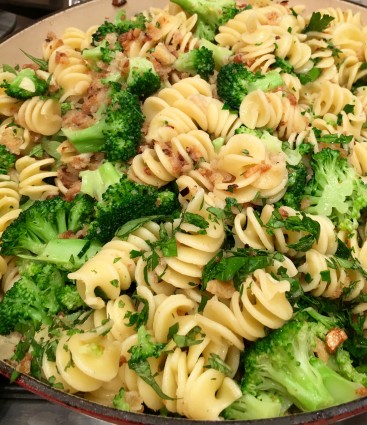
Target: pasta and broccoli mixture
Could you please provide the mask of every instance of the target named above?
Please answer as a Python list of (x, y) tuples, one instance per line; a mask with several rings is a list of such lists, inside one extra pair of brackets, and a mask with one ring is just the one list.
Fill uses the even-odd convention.
[(359, 12), (334, 8), (306, 12), (303, 6), (267, 0), (251, 0), (245, 4), (231, 0), (173, 0), (163, 9), (153, 7), (132, 17), (120, 10), (114, 18), (85, 30), (69, 27), (61, 34), (47, 34), (40, 59), (27, 54), (30, 63), (13, 67), (4, 63), (0, 70), (0, 185), (1, 278), (0, 335), (19, 335), (19, 343), (9, 361), (19, 373), (27, 373), (59, 389), (117, 409), (203, 420), (268, 418), (318, 410), (367, 396), (367, 47), (367, 31)]

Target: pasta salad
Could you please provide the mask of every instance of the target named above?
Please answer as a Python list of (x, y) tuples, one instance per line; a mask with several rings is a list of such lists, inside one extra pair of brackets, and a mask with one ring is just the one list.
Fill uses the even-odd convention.
[(367, 247), (366, 228), (367, 206), (367, 30), (358, 11), (333, 7), (307, 12), (303, 6), (268, 0), (251, 0), (246, 4), (232, 0), (171, 0), (164, 9), (153, 7), (129, 17), (122, 8), (115, 17), (88, 28), (67, 27), (62, 34), (46, 33), (40, 59), (26, 53), (29, 63), (0, 67), (0, 334), (19, 338), (14, 352), (7, 360), (18, 373), (28, 374), (58, 389), (119, 410), (201, 420), (252, 420), (313, 411), (352, 401), (367, 395)]

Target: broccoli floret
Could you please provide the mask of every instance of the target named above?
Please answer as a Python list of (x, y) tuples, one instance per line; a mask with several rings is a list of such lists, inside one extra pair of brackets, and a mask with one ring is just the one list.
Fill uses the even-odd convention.
[(117, 41), (113, 47), (106, 41), (108, 40), (103, 40), (98, 46), (86, 49), (83, 50), (82, 55), (83, 58), (91, 63), (93, 67), (98, 68), (97, 65), (98, 62), (101, 61), (108, 64), (114, 59), (116, 51), (121, 51), (122, 49), (121, 45)]
[(265, 419), (283, 416), (286, 411), (289, 404), (283, 400), (280, 396), (269, 391), (268, 393), (262, 393), (256, 396), (248, 393), (242, 395), (242, 397), (228, 407), (222, 412), (222, 416), (226, 419), (237, 419), (244, 420)]
[[(249, 402), (246, 402), (246, 397), (237, 401), (224, 412), (225, 417), (230, 414), (231, 419), (249, 419), (268, 418), (278, 408), (282, 412), (281, 406), (288, 403), (293, 404), (302, 411), (312, 411), (354, 400), (360, 397), (357, 391), (364, 389), (362, 385), (344, 377), (330, 365), (316, 357), (315, 351), (318, 340), (324, 341), (328, 332), (336, 327), (337, 322), (331, 318), (303, 311), (299, 313), (290, 321), (264, 338), (255, 342), (244, 354), (244, 374), (241, 384), (242, 394), (255, 397), (263, 406), (263, 413), (260, 406), (253, 412), (248, 409)], [(238, 416), (234, 416), (237, 412)]]
[(4, 81), (0, 86), (1, 87), (5, 88), (5, 93), (9, 96), (21, 100), (25, 100), (34, 96), (39, 96), (44, 95), (48, 88), (48, 83), (44, 80), (38, 77), (33, 69), (27, 68), (20, 71), (14, 79), (10, 82)]
[(169, 190), (161, 191), (154, 187), (129, 181), (126, 175), (123, 175), (119, 183), (110, 185), (102, 196), (102, 201), (97, 203), (96, 210), (96, 219), (91, 225), (88, 235), (92, 239), (97, 239), (102, 242), (106, 242), (112, 239), (119, 227), (131, 220), (137, 218), (154, 215), (169, 215), (178, 210), (179, 206), (176, 194)]
[(193, 75), (198, 74), (202, 79), (208, 80), (210, 76), (214, 74), (215, 64), (213, 55), (212, 51), (205, 47), (199, 47), (201, 48), (194, 49), (188, 52), (181, 53), (178, 58), (173, 65), (175, 69), (181, 72), (186, 72)]
[(306, 184), (308, 173), (307, 167), (302, 163), (294, 166), (288, 166), (288, 177), (287, 188), (286, 192), (282, 198), (277, 205), (278, 206), (285, 205), (299, 211), (301, 207), (301, 203), (303, 196)]
[(122, 387), (113, 399), (113, 407), (116, 409), (124, 411), (130, 411), (130, 407), (125, 398), (125, 389)]
[(143, 14), (138, 14), (130, 20), (125, 19), (126, 17), (125, 10), (121, 10), (123, 11), (117, 13), (115, 19), (115, 23), (110, 22), (106, 21), (102, 24), (92, 36), (94, 45), (101, 41), (105, 38), (107, 34), (114, 33), (120, 35), (127, 32), (131, 30), (138, 29), (145, 30), (146, 26), (146, 19)]
[(145, 99), (147, 97), (158, 91), (161, 85), (160, 77), (155, 70), (153, 65), (148, 59), (140, 57), (130, 58), (129, 65), (129, 73), (127, 79), (127, 90), (136, 95), (141, 99)]
[(16, 159), (16, 155), (12, 154), (4, 145), (0, 144), (0, 174), (5, 174), (7, 175), (10, 169), (14, 167)]
[(115, 184), (119, 182), (122, 175), (111, 162), (106, 162), (95, 170), (91, 170), (83, 171), (79, 174), (82, 179), (81, 192), (87, 194), (98, 201), (101, 201), (103, 193), (105, 192), (110, 185)]
[(271, 71), (265, 74), (255, 73), (248, 70), (243, 64), (237, 63), (230, 63), (223, 66), (219, 71), (217, 79), (217, 88), (219, 97), (233, 109), (239, 109), (241, 102), (247, 94), (255, 90), (270, 91), (284, 84), (281, 75), (276, 71)]
[(224, 47), (215, 44), (211, 42), (206, 39), (202, 39), (201, 41), (200, 39), (200, 47), (204, 47), (212, 51), (215, 65), (215, 69), (219, 70), (221, 67), (228, 63), (229, 59), (233, 54), (234, 53), (230, 50)]
[(235, 0), (171, 0), (180, 6), (190, 15), (197, 14), (198, 18), (196, 33), (198, 37), (213, 41), (216, 33), (220, 25), (222, 25), (230, 19), (234, 17), (239, 11)]
[(353, 167), (350, 166), (346, 158), (342, 157), (339, 151), (330, 148), (326, 148), (312, 155), (311, 164), (313, 175), (305, 189), (305, 203), (310, 205), (304, 210), (312, 214), (328, 216), (339, 229), (351, 231), (357, 228), (362, 209), (367, 206), (367, 187), (359, 177)]
[(80, 153), (87, 153), (103, 151), (109, 161), (126, 161), (137, 153), (137, 149), (141, 139), (141, 130), (144, 120), (144, 115), (143, 115), (138, 97), (126, 90), (120, 91), (116, 89), (111, 89), (111, 103), (105, 108), (97, 122), (89, 128), (78, 130), (63, 128), (62, 132)]
[(61, 307), (56, 295), (59, 290), (64, 287), (66, 278), (64, 274), (53, 265), (34, 262), (25, 262), (19, 266), (20, 280), (16, 281), (11, 289), (7, 291), (3, 299), (0, 303), (0, 334), (6, 335), (13, 331), (18, 324), (25, 322), (33, 322), (36, 326), (41, 323), (51, 324), (53, 316), (62, 310), (67, 311)]
[(21, 213), (18, 218), (7, 227), (2, 236), (2, 255), (18, 255), (19, 257), (57, 264), (61, 268), (68, 270), (73, 270), (79, 267), (100, 249), (100, 244), (94, 241), (73, 238), (69, 238), (90, 223), (95, 214), (94, 205), (95, 201), (87, 195), (80, 194), (70, 202), (65, 201), (58, 197), (41, 201), (36, 201), (28, 208)]
[(60, 306), (62, 311), (71, 312), (78, 310), (86, 305), (80, 296), (76, 286), (72, 284), (68, 284), (61, 287), (57, 289), (56, 294), (56, 298)]
[(159, 358), (165, 348), (165, 344), (153, 342), (151, 334), (146, 329), (144, 325), (139, 327), (137, 334), (138, 336), (138, 344), (132, 346), (129, 350), (131, 356), (128, 361), (128, 365), (130, 369), (135, 371), (140, 378), (142, 379), (156, 391), (159, 396), (164, 399), (171, 399), (165, 395), (156, 381), (154, 376), (152, 373), (148, 359), (152, 357)]

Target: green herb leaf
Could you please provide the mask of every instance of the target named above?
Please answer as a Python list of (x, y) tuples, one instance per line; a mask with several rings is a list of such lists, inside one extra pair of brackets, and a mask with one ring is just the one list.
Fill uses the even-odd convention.
[(313, 31), (320, 32), (324, 31), (328, 26), (330, 22), (334, 20), (334, 17), (331, 16), (326, 14), (322, 15), (321, 14), (320, 12), (313, 12), (309, 22), (307, 26), (304, 28), (302, 32), (305, 33)]
[(38, 66), (41, 70), (46, 71), (48, 70), (48, 62), (42, 59), (38, 58), (35, 57), (21, 49), (20, 49), (28, 58)]
[(302, 85), (312, 82), (318, 79), (321, 74), (321, 69), (316, 67), (313, 67), (311, 70), (304, 74), (298, 74), (299, 79)]
[(210, 353), (210, 355), (208, 359), (209, 367), (218, 371), (222, 373), (226, 376), (231, 377), (233, 372), (230, 366), (225, 363), (218, 354), (214, 353)]
[(152, 216), (148, 216), (135, 219), (131, 220), (127, 222), (122, 226), (119, 229), (116, 233), (116, 236), (123, 238), (127, 237), (129, 234), (138, 229), (148, 222), (151, 221), (155, 221), (159, 219), (163, 219), (164, 217), (165, 216), (158, 215), (154, 215)]

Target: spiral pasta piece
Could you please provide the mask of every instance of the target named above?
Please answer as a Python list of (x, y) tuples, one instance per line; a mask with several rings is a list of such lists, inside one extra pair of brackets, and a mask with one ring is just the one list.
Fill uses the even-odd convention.
[(82, 333), (78, 333), (71, 336), (65, 335), (61, 337), (56, 349), (56, 361), (57, 369), (65, 382), (77, 391), (82, 391), (87, 392), (96, 390), (105, 382), (110, 381), (117, 376), (119, 367), (120, 353), (119, 347), (114, 343), (108, 340), (104, 334), (111, 327), (109, 322), (93, 331), (89, 331)]
[(58, 195), (58, 188), (54, 185), (45, 182), (44, 180), (50, 178), (55, 178), (57, 175), (57, 171), (49, 171), (46, 169), (53, 166), (55, 162), (54, 158), (49, 158), (38, 160), (29, 156), (24, 156), (16, 160), (15, 167), (19, 175), (19, 194), (22, 195), (27, 196), (32, 199), (46, 199), (46, 198)]
[(80, 29), (75, 27), (67, 27), (63, 32), (61, 39), (64, 45), (71, 47), (73, 49), (81, 51), (86, 48), (90, 47), (92, 40), (92, 36), (96, 31), (98, 29), (98, 25), (90, 26), (85, 32)]
[(343, 109), (339, 114), (327, 113), (321, 118), (315, 118), (312, 123), (315, 128), (330, 134), (342, 134), (351, 135), (358, 141), (364, 141), (364, 133), (363, 126), (366, 119), (366, 114), (363, 105), (358, 98), (355, 103), (350, 106), (353, 106), (352, 111), (346, 111)]
[[(62, 45), (54, 50), (49, 59), (48, 66), (49, 73), (52, 73), (57, 83), (63, 90), (63, 94), (60, 100), (62, 102), (72, 96), (82, 97), (85, 94), (91, 83), (92, 79), (88, 67), (78, 51), (68, 46)], [(55, 131), (50, 134), (53, 134), (57, 131)]]
[(285, 294), (290, 290), (289, 281), (277, 281), (268, 273), (263, 270), (257, 270), (243, 282), (243, 288), (241, 292), (235, 291), (228, 306), (215, 297), (208, 301), (203, 312), (204, 316), (218, 322), (235, 333), (248, 340), (252, 341), (265, 336), (265, 327), (272, 329), (280, 328), (283, 324), (291, 318), (293, 314), (293, 310)]
[(344, 300), (349, 301), (354, 299), (364, 290), (366, 282), (362, 275), (358, 270), (346, 269), (329, 265), (332, 259), (312, 249), (306, 252), (305, 261), (298, 269), (301, 274), (301, 283), (304, 291), (307, 292), (311, 291), (314, 296), (320, 296), (333, 299), (343, 297)]
[(10, 180), (11, 179), (7, 176), (0, 175), (0, 234), (5, 230), (8, 225), (18, 217), (21, 211), (19, 207), (20, 196), (18, 184), (14, 181)]
[(367, 142), (362, 141), (360, 142), (354, 142), (352, 146), (351, 152), (349, 155), (349, 161), (352, 165), (359, 175), (364, 176), (367, 174)]
[(33, 145), (34, 139), (28, 129), (24, 129), (14, 124), (13, 118), (6, 118), (0, 125), (0, 143), (5, 146), (6, 146), (9, 151), (17, 155), (27, 153)]
[[(197, 15), (195, 14), (188, 18), (186, 14), (182, 11), (181, 11), (176, 14), (172, 15), (163, 11), (155, 16), (148, 30), (148, 33), (154, 41), (160, 41), (168, 46), (172, 46), (176, 51), (181, 52), (189, 51), (198, 46), (198, 40), (193, 34), (192, 31), (196, 24), (197, 20)], [(157, 25), (158, 22), (161, 25)]]
[(300, 102), (305, 104), (312, 105), (315, 115), (325, 116), (328, 113), (335, 114), (339, 114), (347, 104), (354, 104), (358, 103), (358, 99), (347, 89), (329, 81), (325, 81), (321, 82), (316, 82), (307, 84), (302, 92)]
[(223, 373), (211, 368), (207, 369), (205, 367), (204, 358), (200, 358), (191, 372), (188, 371), (187, 364), (187, 354), (178, 348), (174, 352), (169, 354), (165, 364), (162, 384), (162, 388), (172, 399), (177, 401), (169, 402), (165, 402), (167, 409), (173, 412), (177, 412), (189, 418), (205, 420), (214, 420), (219, 419), (220, 412), (241, 396), (241, 391), (237, 384), (230, 378), (226, 377)]
[(130, 251), (135, 250), (146, 251), (151, 249), (146, 241), (154, 242), (158, 239), (159, 233), (159, 225), (153, 222), (149, 222), (130, 234), (126, 241), (122, 241), (118, 239), (114, 239), (103, 246), (100, 252), (90, 259), (78, 270), (68, 275), (70, 279), (75, 279), (79, 293), (86, 304), (95, 309), (101, 309), (105, 307), (106, 302), (95, 293), (96, 288), (100, 288), (106, 296), (108, 300), (115, 300), (120, 296), (120, 291), (128, 289), (134, 279), (136, 266), (134, 260), (130, 258)]
[(288, 138), (293, 133), (299, 133), (306, 129), (308, 123), (307, 118), (303, 115), (299, 106), (293, 102), (292, 98), (284, 96), (280, 92), (274, 93), (266, 93), (260, 90), (255, 90), (247, 95), (241, 103), (239, 113), (240, 119), (243, 124), (249, 128), (253, 129), (258, 128), (271, 128), (278, 131), (280, 138)]
[(331, 36), (331, 40), (334, 45), (342, 51), (344, 55), (353, 55), (357, 57), (361, 61), (365, 60), (365, 55), (364, 51), (365, 47), (365, 36), (361, 27), (353, 23), (347, 22), (342, 23), (334, 27)]
[(289, 9), (282, 5), (278, 4), (271, 4), (271, 5), (259, 8), (252, 8), (242, 11), (223, 25), (219, 27), (219, 32), (214, 39), (221, 45), (227, 47), (234, 47), (245, 33), (252, 32), (259, 26), (268, 25), (275, 25), (280, 22), (281, 22), (284, 17), (289, 15)]
[(328, 8), (318, 9), (321, 15), (328, 15), (334, 18), (329, 25), (329, 27), (332, 31), (332, 28), (342, 23), (350, 23), (361, 27), (361, 16), (360, 12), (355, 12), (350, 9), (343, 9), (336, 7), (326, 7)]
[(105, 301), (100, 297), (96, 295), (95, 291), (98, 287), (104, 293), (106, 298), (110, 300), (114, 300), (118, 298), (122, 289), (128, 289), (130, 286), (134, 277), (135, 267), (135, 263), (130, 257), (130, 251), (135, 248), (129, 243), (124, 241), (114, 240), (104, 245), (99, 253), (89, 260), (77, 271), (69, 274), (68, 277), (75, 280), (79, 294), (87, 305), (94, 309), (99, 309), (105, 307)]
[[(158, 290), (158, 293), (172, 293), (175, 288), (187, 289), (200, 284), (203, 268), (219, 249), (224, 241), (224, 226), (222, 220), (214, 220), (207, 208), (213, 205), (212, 200), (206, 196), (203, 189), (199, 189), (187, 206), (184, 213), (181, 218), (175, 220), (173, 224), (169, 223), (166, 224), (166, 229), (169, 234), (174, 233), (177, 244), (177, 254), (173, 257), (164, 257), (161, 253), (159, 263), (149, 275), (149, 282), (147, 282), (142, 269), (147, 267), (146, 260), (142, 259), (139, 260), (137, 266), (136, 280), (138, 285), (149, 286), (153, 291)], [(200, 217), (205, 220), (206, 225), (204, 233), (198, 226), (189, 222), (185, 222), (185, 214), (193, 214)]]
[(351, 90), (354, 83), (359, 80), (363, 78), (367, 75), (367, 70), (363, 68), (363, 63), (357, 57), (353, 56), (349, 56), (344, 58), (342, 63), (340, 64), (338, 72), (338, 81), (339, 85)]
[(20, 277), (19, 271), (17, 265), (17, 257), (4, 257), (0, 256), (0, 269), (1, 289), (4, 294), (9, 290)]
[(280, 199), (284, 192), (288, 178), (288, 174), (286, 167), (285, 158), (280, 154), (270, 155), (267, 151), (265, 144), (256, 136), (248, 134), (239, 134), (230, 138), (229, 142), (219, 151), (217, 169), (223, 175), (214, 185), (213, 193), (220, 198), (233, 197), (240, 203), (251, 202), (257, 197), (263, 198)]
[(134, 157), (133, 161), (128, 173), (130, 178), (135, 181), (159, 187), (163, 186), (175, 179), (184, 172), (188, 172), (195, 167), (196, 164), (203, 161), (209, 162), (215, 158), (215, 152), (210, 138), (204, 131), (198, 130), (194, 130), (185, 134), (181, 134), (172, 138), (170, 143), (162, 143), (156, 142), (153, 148), (146, 148), (143, 153)]
[[(283, 229), (273, 229), (272, 235), (267, 232), (266, 225), (270, 219), (275, 207), (270, 205), (265, 205), (258, 217), (253, 207), (248, 207), (240, 213), (236, 215), (234, 223), (234, 234), (237, 247), (249, 247), (257, 249), (265, 249), (272, 252), (277, 251), (292, 257), (298, 254), (287, 246), (296, 243), (305, 236), (305, 232), (299, 232)], [(307, 216), (316, 221), (320, 224), (320, 235), (318, 240), (313, 244), (312, 248), (318, 252), (325, 255), (334, 255), (337, 249), (337, 239), (335, 236), (335, 228), (330, 219), (326, 217), (322, 216), (308, 214)], [(297, 215), (296, 211), (289, 207), (281, 207), (282, 211), (287, 217)]]
[(201, 94), (205, 96), (212, 97), (212, 89), (209, 83), (197, 76), (193, 77), (190, 77), (183, 79), (169, 87), (166, 87), (160, 90), (156, 95), (148, 97), (144, 102), (143, 107), (143, 112), (148, 122), (150, 122), (157, 113), (168, 107), (173, 105), (178, 100), (186, 99), (195, 94)]
[(38, 96), (34, 96), (23, 103), (19, 109), (15, 117), (17, 122), (21, 126), (29, 130), (46, 136), (55, 134), (56, 132), (60, 130), (62, 121), (60, 104), (57, 100), (51, 99), (44, 99)]
[(312, 52), (310, 46), (304, 42), (300, 41), (299, 36), (291, 34), (285, 29), (283, 33), (279, 34), (279, 38), (277, 39), (276, 44), (275, 55), (283, 59), (286, 59), (293, 67), (296, 73), (300, 73), (309, 71), (313, 67), (313, 63), (311, 60), (311, 56)]

